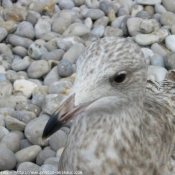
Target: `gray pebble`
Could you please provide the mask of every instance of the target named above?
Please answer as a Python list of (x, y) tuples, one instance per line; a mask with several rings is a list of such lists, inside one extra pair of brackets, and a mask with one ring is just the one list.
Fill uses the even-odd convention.
[(37, 165), (31, 162), (23, 162), (22, 164), (21, 162), (17, 169), (18, 172), (25, 172), (25, 175), (30, 175), (34, 174), (39, 175), (39, 168), (41, 168)]
[(19, 151), (15, 153), (15, 156), (18, 163), (29, 162), (27, 161), (31, 162), (35, 162), (34, 161), (36, 158), (39, 152), (42, 150), (40, 146), (36, 145), (32, 145), (34, 146), (30, 146)]
[(1, 28), (0, 26), (0, 42), (1, 42), (6, 38), (7, 34), (8, 34), (6, 29), (5, 28)]
[(2, 2), (2, 7), (5, 8), (9, 8), (13, 6), (13, 4), (11, 0), (4, 0), (0, 1)]
[[(9, 132), (4, 126), (0, 126), (0, 140), (1, 142), (2, 138), (8, 134), (9, 134)], [(2, 119), (2, 118), (1, 117), (1, 119)]]
[(175, 1), (173, 0), (162, 0), (163, 7), (164, 6), (167, 10), (168, 11), (173, 12), (174, 14), (175, 10)]
[(163, 13), (167, 11), (164, 6), (160, 4), (156, 4), (154, 8), (156, 13), (162, 14)]
[(12, 117), (7, 115), (5, 119), (6, 128), (9, 130), (13, 131), (17, 130), (18, 131), (23, 131), (26, 125), (26, 124)]
[(38, 95), (34, 95), (32, 99), (32, 104), (33, 104), (41, 108), (41, 107), (43, 104), (45, 97), (43, 94), (36, 94)]
[(49, 170), (49, 175), (55, 175), (55, 171), (56, 173), (58, 171), (58, 167), (56, 167), (52, 165), (49, 164), (45, 164), (41, 166), (39, 170), (40, 170), (40, 173), (41, 171), (43, 175), (48, 175), (47, 171), (48, 172)]
[(118, 9), (111, 3), (108, 1), (103, 0), (102, 2), (101, 0), (99, 6), (102, 11), (107, 15), (108, 15), (111, 9), (114, 9), (116, 13)]
[(150, 56), (151, 65), (157, 65), (155, 66), (165, 67), (164, 61), (163, 57), (157, 54), (154, 54), (151, 58)]
[(0, 97), (3, 97), (12, 95), (12, 91), (13, 89), (12, 84), (8, 81), (4, 82), (1, 82), (0, 85)]
[(71, 130), (67, 127), (63, 127), (59, 130), (61, 130), (67, 134), (67, 137), (69, 135), (70, 131)]
[(101, 25), (98, 26), (92, 30), (91, 29), (91, 33), (101, 38), (102, 37), (103, 37), (105, 31), (105, 27), (103, 26), (99, 26)]
[(12, 34), (8, 37), (8, 39), (9, 43), (13, 45), (14, 46), (21, 46), (26, 48), (27, 50), (28, 48), (28, 47), (34, 42), (30, 39), (22, 37)]
[(57, 38), (56, 38), (54, 39), (53, 39), (44, 44), (45, 48), (49, 51), (52, 51), (58, 49), (57, 44), (56, 40), (57, 42)]
[(23, 59), (14, 59), (11, 66), (12, 66), (12, 69), (16, 71), (21, 71), (25, 70), (29, 67), (31, 63), (29, 59), (27, 58)]
[(49, 140), (49, 143), (51, 147), (54, 151), (56, 151), (61, 148), (64, 147), (67, 140), (67, 136), (66, 133), (65, 133), (61, 130), (58, 131), (51, 136)]
[(0, 43), (0, 54), (2, 54), (6, 55), (9, 59), (11, 62), (13, 60), (13, 56), (12, 52), (9, 47), (5, 44), (4, 43)]
[(63, 50), (66, 51), (72, 46), (72, 43), (64, 40), (65, 39), (58, 38), (56, 41), (57, 46), (58, 48)]
[(21, 140), (25, 138), (24, 133), (21, 131), (19, 131), (15, 130), (17, 131), (12, 131), (9, 133), (15, 133), (19, 138)]
[(12, 50), (13, 53), (18, 55), (22, 57), (28, 56), (27, 55), (27, 51), (24, 47), (18, 46), (16, 48), (15, 46)]
[(53, 60), (60, 61), (62, 58), (65, 52), (65, 51), (61, 49), (58, 49), (54, 50), (50, 52), (43, 54), (41, 58), (43, 60)]
[(37, 60), (41, 58), (43, 54), (44, 54), (48, 52), (44, 45), (39, 43), (40, 42), (36, 42), (36, 41), (30, 45), (28, 49), (28, 55), (32, 58)]
[(73, 1), (76, 6), (80, 6), (84, 4), (85, 2), (85, 0), (73, 0)]
[(1, 156), (0, 163), (0, 170), (13, 170), (15, 168), (16, 164), (16, 159), (14, 153), (10, 150), (6, 148), (0, 148), (0, 158)]
[(31, 23), (32, 25), (33, 23), (33, 27), (37, 22), (38, 20), (41, 16), (38, 12), (30, 10), (28, 10), (28, 14), (26, 20), (27, 21)]
[(79, 56), (84, 50), (85, 48), (83, 44), (79, 43), (78, 44), (74, 44), (64, 55), (62, 59), (67, 59), (68, 60), (73, 64), (76, 62)]
[(93, 28), (96, 28), (98, 26), (102, 26), (106, 27), (109, 22), (109, 18), (105, 16), (102, 17), (98, 19), (94, 22)]
[(165, 43), (166, 47), (172, 52), (175, 52), (175, 35), (171, 35), (167, 37), (166, 36)]
[(16, 32), (13, 34), (26, 38), (28, 38), (33, 40), (35, 36), (35, 32), (33, 26), (30, 22), (24, 21), (20, 23), (17, 28)]
[(45, 126), (49, 119), (49, 116), (45, 114), (46, 115), (43, 115), (38, 118), (34, 119), (29, 122), (25, 128), (25, 135), (28, 140), (33, 144), (37, 145), (46, 146), (48, 145), (48, 140), (44, 141), (42, 139), (42, 134)]
[(42, 105), (42, 111), (47, 114), (51, 115), (57, 110), (60, 105), (60, 104), (65, 97), (65, 95), (60, 94), (56, 95), (58, 94), (48, 94), (50, 95), (46, 95)]
[(171, 12), (167, 12), (169, 11), (165, 12), (161, 15), (160, 21), (162, 25), (168, 25), (173, 26), (171, 25), (175, 24), (175, 14)]
[(122, 5), (122, 7), (121, 5), (118, 11), (118, 16), (121, 17), (119, 16), (129, 15), (130, 12), (128, 7), (126, 5)]
[(139, 4), (146, 5), (154, 5), (160, 3), (161, 3), (162, 0), (145, 0), (147, 1), (143, 0), (137, 0), (135, 1)]
[(6, 108), (0, 108), (0, 114), (5, 116), (8, 115), (13, 116), (11, 117), (16, 117), (16, 114), (14, 109), (9, 107), (4, 107)]
[(162, 56), (163, 57), (165, 57), (167, 54), (167, 52), (165, 48), (161, 45), (157, 43), (155, 43), (151, 45), (151, 49), (153, 52), (158, 54)]
[(88, 17), (92, 19), (92, 20), (96, 20), (101, 17), (104, 16), (105, 16), (105, 14), (102, 10), (98, 9), (84, 9), (83, 11), (82, 9), (82, 14), (83, 18), (88, 18)]
[(109, 26), (107, 26), (105, 30), (104, 36), (106, 37), (107, 35), (107, 37), (114, 36), (119, 37), (123, 36), (123, 31), (120, 29)]
[(0, 143), (0, 148), (7, 148), (13, 152), (15, 153), (16, 152), (20, 149), (20, 139), (18, 135), (14, 133), (8, 133), (10, 134), (6, 134), (2, 139)]
[(53, 67), (55, 68), (51, 68), (53, 69), (48, 73), (44, 79), (44, 85), (48, 86), (54, 82), (58, 81), (58, 79), (59, 81), (61, 77), (59, 77), (57, 69), (57, 66)]
[(93, 43), (93, 42), (98, 40), (99, 38), (99, 37), (91, 33), (89, 33), (87, 34), (82, 37), (81, 37), (84, 41), (85, 42), (85, 46), (88, 46)]
[(74, 6), (74, 2), (71, 0), (60, 0), (59, 3), (58, 3), (60, 8), (63, 9), (72, 9)]
[(30, 79), (32, 78), (28, 79), (29, 81), (34, 83), (38, 86), (42, 86), (43, 85), (43, 81), (38, 79)]
[(146, 11), (139, 11), (136, 15), (136, 17), (144, 19), (151, 19), (152, 18), (151, 14), (150, 14)]
[(34, 61), (29, 67), (27, 71), (29, 77), (32, 78), (40, 78), (46, 74), (50, 71), (50, 68), (48, 62), (44, 60), (40, 60), (38, 61)]
[(19, 75), (14, 71), (10, 70), (6, 72), (6, 76), (8, 80), (12, 83), (18, 79), (19, 79)]
[(40, 166), (43, 165), (45, 160), (51, 157), (55, 157), (56, 155), (56, 154), (53, 150), (45, 149), (47, 150), (43, 150), (37, 155), (36, 160), (36, 164)]
[[(26, 72), (22, 71), (18, 71), (17, 74), (19, 78), (17, 79), (26, 79), (27, 81), (28, 77), (28, 76)], [(30, 57), (28, 57), (26, 58), (23, 59), (29, 59), (30, 61)]]
[(32, 146), (32, 143), (27, 139), (22, 139), (20, 142), (20, 150), (21, 150), (28, 147)]
[(165, 65), (165, 66), (168, 70), (175, 69), (175, 53), (172, 52), (168, 54), (164, 57)]
[(8, 81), (7, 80), (7, 78), (5, 74), (4, 73), (0, 73), (0, 83)]

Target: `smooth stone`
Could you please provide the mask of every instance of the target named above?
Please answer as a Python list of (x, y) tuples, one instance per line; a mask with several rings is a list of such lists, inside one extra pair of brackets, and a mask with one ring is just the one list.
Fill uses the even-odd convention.
[(43, 9), (46, 4), (45, 2), (39, 1), (34, 1), (31, 3), (30, 4), (28, 7), (29, 10), (34, 11), (35, 11), (41, 14)]
[[(0, 143), (3, 138), (4, 137), (9, 134), (9, 132), (5, 127), (1, 125), (0, 128)], [(4, 119), (0, 118), (1, 119), (4, 121)], [(4, 118), (5, 118), (5, 117), (4, 116)]]
[(29, 67), (27, 71), (29, 77), (32, 78), (40, 78), (46, 74), (50, 71), (50, 68), (48, 62), (44, 60), (40, 60), (38, 61), (34, 61)]
[(48, 73), (44, 79), (44, 85), (48, 86), (54, 82), (58, 81), (62, 78), (60, 77), (59, 77), (57, 69), (57, 66), (53, 67), (55, 68), (51, 68), (53, 69)]
[(28, 49), (28, 47), (34, 42), (30, 39), (22, 37), (12, 34), (8, 37), (8, 39), (10, 44), (14, 46), (20, 46), (25, 48)]
[(71, 24), (63, 33), (64, 38), (65, 37), (70, 36), (82, 36), (91, 31), (90, 30), (87, 26), (83, 25), (85, 24), (77, 23), (73, 23), (75, 24)]
[(20, 163), (17, 169), (17, 172), (25, 172), (25, 175), (37, 174), (38, 175), (39, 173), (39, 169), (40, 167), (38, 165), (31, 162), (22, 162), (24, 163)]
[(96, 0), (86, 0), (86, 4), (88, 8), (93, 9), (98, 9), (99, 7), (99, 2)]
[(45, 45), (39, 42), (36, 41), (30, 45), (28, 49), (28, 55), (32, 58), (36, 60), (40, 59), (41, 58), (43, 54), (48, 53), (48, 50), (43, 46)]
[(65, 39), (58, 38), (57, 40), (56, 38), (56, 43), (58, 48), (63, 50), (66, 51), (72, 46), (72, 43), (64, 40)]
[(117, 12), (118, 8), (113, 5), (113, 4), (108, 1), (102, 0), (104, 1), (100, 1), (99, 6), (99, 7), (106, 15), (110, 13), (109, 12), (113, 9), (115, 10), (115, 14)]
[(136, 17), (144, 19), (151, 19), (152, 17), (152, 15), (146, 11), (139, 11), (136, 15)]
[(33, 25), (34, 27), (37, 22), (41, 17), (40, 13), (36, 12), (37, 11), (28, 10), (28, 14), (26, 20), (27, 21)]
[(165, 50), (167, 49), (161, 45), (157, 43), (155, 43), (151, 45), (151, 49), (153, 52), (158, 54), (162, 56), (163, 57), (165, 57), (167, 55), (168, 51), (169, 50)]
[(0, 27), (6, 29), (9, 34), (14, 32), (15, 31), (17, 27), (17, 23), (14, 21), (1, 21), (0, 23)]
[(175, 52), (175, 35), (171, 35), (167, 37), (166, 36), (165, 42), (166, 46), (170, 51)]
[(151, 65), (157, 65), (155, 66), (165, 67), (164, 61), (163, 57), (157, 54), (154, 54), (151, 58), (150, 56), (150, 61)]
[(31, 58), (27, 56), (23, 59), (14, 59), (11, 65), (13, 70), (17, 71), (21, 71), (25, 70), (30, 66), (31, 62)]
[(54, 175), (56, 174), (54, 173), (58, 171), (58, 167), (56, 167), (52, 165), (48, 164), (45, 164), (41, 166), (39, 170), (41, 172), (42, 172), (43, 175), (48, 175), (47, 171), (48, 173), (49, 171), (49, 175)]
[(14, 90), (16, 91), (20, 91), (28, 98), (30, 98), (32, 94), (33, 89), (38, 86), (36, 84), (32, 82), (27, 80), (24, 80), (20, 79), (22, 80), (17, 80), (15, 81), (13, 87), (14, 85)]
[(14, 34), (22, 37), (32, 39), (33, 40), (35, 36), (35, 32), (33, 26), (30, 22), (24, 21), (22, 22), (18, 25), (17, 29)]
[(156, 4), (154, 7), (156, 13), (162, 14), (163, 13), (167, 11), (165, 7), (164, 6), (160, 4)]
[(47, 114), (52, 115), (59, 107), (61, 103), (65, 97), (65, 95), (61, 94), (48, 94), (50, 95), (46, 95), (42, 105), (42, 111)]
[(0, 97), (3, 97), (12, 95), (13, 88), (11, 83), (8, 81), (4, 82), (1, 82), (0, 85)]
[(7, 21), (11, 21), (20, 22), (26, 20), (26, 17), (28, 13), (26, 10), (17, 8), (15, 7), (10, 7), (12, 8), (7, 8), (3, 10), (3, 15), (5, 20)]
[(105, 16), (105, 14), (102, 10), (98, 9), (84, 9), (83, 11), (82, 9), (82, 14), (83, 18), (88, 18), (88, 17), (92, 19), (92, 20), (96, 20), (103, 16)]
[(87, 17), (84, 21), (84, 23), (91, 31), (93, 24), (92, 19), (88, 17), (88, 19)]
[(49, 41), (44, 44), (45, 48), (49, 51), (53, 51), (57, 49), (58, 49), (57, 44), (56, 40), (57, 42), (57, 38), (56, 38), (54, 39), (53, 39)]
[(52, 2), (51, 2), (49, 3), (48, 3), (44, 6), (42, 10), (42, 14), (46, 16), (50, 16), (50, 17), (54, 15), (54, 13), (58, 10), (59, 10), (61, 9)]
[(50, 164), (57, 167), (59, 162), (60, 158), (56, 157), (51, 157), (47, 159), (44, 161), (44, 164)]
[(28, 56), (27, 55), (27, 51), (24, 47), (18, 46), (16, 48), (15, 46), (12, 50), (13, 53), (18, 55), (22, 57)]
[(71, 48), (70, 46), (70, 49), (64, 54), (62, 59), (66, 59), (69, 60), (73, 65), (75, 63), (82, 52), (84, 51), (85, 47), (83, 44), (79, 43), (78, 44), (74, 44)]
[(72, 65), (70, 61), (68, 60), (65, 59), (61, 60), (57, 66), (57, 70), (60, 77), (67, 77), (73, 74), (74, 72), (74, 70)]
[(28, 147), (32, 146), (32, 143), (27, 139), (22, 139), (20, 142), (20, 150), (21, 150)]
[(129, 15), (130, 11), (128, 7), (125, 5), (121, 5), (119, 9), (118, 10), (118, 14), (119, 18), (120, 16)]
[(72, 45), (82, 43), (80, 44), (84, 44), (84, 42), (80, 37), (76, 36), (67, 36), (69, 37), (65, 37), (63, 40), (67, 42), (70, 42), (71, 44)]
[(5, 119), (6, 128), (11, 131), (15, 131), (15, 130), (19, 131), (23, 131), (26, 126), (27, 125), (23, 122), (19, 121), (19, 120), (7, 115)]
[(40, 38), (45, 34), (49, 32), (51, 32), (51, 24), (48, 22), (44, 20), (40, 19), (40, 21), (39, 19), (35, 25), (34, 30), (35, 28), (35, 34), (36, 38), (40, 39), (38, 38)]
[(118, 37), (122, 37), (123, 35), (123, 31), (120, 29), (109, 26), (107, 26), (105, 30), (104, 36), (107, 37), (113, 36)]
[(105, 27), (103, 26), (99, 26), (101, 25), (98, 26), (92, 30), (91, 29), (91, 33), (101, 38), (102, 37), (103, 37), (105, 31)]
[(0, 54), (2, 54), (6, 55), (9, 59), (9, 61), (12, 61), (14, 56), (13, 55), (11, 50), (6, 44), (2, 43), (0, 43)]
[(95, 21), (93, 25), (93, 28), (96, 28), (98, 26), (102, 26), (106, 27), (107, 26), (109, 22), (109, 18), (105, 16), (104, 16), (100, 18)]
[(135, 36), (141, 33), (140, 29), (140, 25), (143, 20), (143, 19), (135, 17), (136, 18), (129, 18), (127, 21), (127, 25), (128, 31), (131, 36)]
[(6, 148), (0, 148), (0, 158), (1, 156), (0, 163), (0, 170), (13, 170), (15, 167), (17, 162), (14, 154), (12, 151)]
[(42, 150), (40, 146), (36, 145), (32, 145), (32, 146), (25, 148), (15, 153), (15, 156), (18, 163), (29, 162), (34, 162), (34, 161), (36, 158), (39, 152)]
[(21, 131), (13, 131), (9, 132), (12, 133), (16, 134), (19, 138), (21, 140), (25, 138), (23, 137), (25, 137), (23, 132)]
[(0, 42), (1, 42), (6, 38), (7, 34), (8, 34), (6, 29), (1, 27), (0, 28)]
[(175, 69), (175, 53), (173, 52), (170, 53), (165, 56), (164, 55), (165, 67), (169, 70)]
[(66, 80), (62, 81), (64, 80), (60, 81), (59, 81), (51, 84), (48, 89), (49, 94), (59, 94), (68, 95), (68, 94), (71, 89), (73, 85), (74, 84), (70, 81)]
[(59, 149), (58, 150), (56, 154), (56, 158), (57, 156), (60, 160), (62, 154), (64, 150), (64, 147), (63, 147)]
[(142, 5), (136, 4), (134, 4), (131, 9), (131, 15), (132, 17), (136, 17), (137, 13), (141, 11), (143, 11), (143, 9), (144, 9)]
[(34, 97), (36, 95), (44, 95), (48, 94), (48, 87), (46, 86), (38, 86), (40, 87), (36, 87), (33, 91), (32, 96)]
[(70, 132), (70, 129), (67, 127), (62, 127), (61, 130), (64, 131), (68, 136)]
[(2, 65), (0, 65), (0, 82), (3, 82), (7, 80), (6, 75), (5, 77), (6, 70), (4, 66)]
[(11, 0), (2, 0), (1, 3), (2, 3), (2, 7), (5, 8), (9, 8), (13, 6), (13, 4)]
[(49, 158), (57, 156), (56, 155), (56, 153), (52, 150), (46, 149), (48, 150), (43, 150), (37, 155), (36, 160), (36, 164), (40, 166), (43, 165), (45, 160)]
[(49, 119), (49, 116), (45, 114), (43, 115), (38, 118), (32, 120), (27, 124), (25, 128), (25, 132), (24, 132), (27, 139), (33, 144), (43, 146), (47, 146), (48, 144), (48, 140), (43, 141), (42, 136), (43, 131), (45, 126)]
[(146, 5), (154, 5), (159, 4), (163, 1), (161, 0), (137, 0), (135, 1), (139, 4)]
[[(4, 116), (10, 115), (11, 116), (15, 117), (16, 116), (15, 111), (13, 108), (9, 107), (4, 107), (6, 108), (0, 108), (0, 114)], [(5, 118), (4, 119), (5, 121)]]
[(73, 1), (76, 7), (77, 5), (78, 7), (84, 4), (85, 4), (85, 0), (73, 0)]
[(33, 112), (38, 116), (41, 111), (41, 109), (37, 106), (33, 104), (29, 103), (31, 102), (29, 101), (25, 102), (21, 102), (16, 105), (16, 110), (23, 111), (24, 110), (28, 111)]
[(20, 139), (17, 134), (13, 133), (8, 133), (10, 134), (5, 135), (2, 139), (0, 143), (0, 148), (8, 148), (10, 150), (15, 153), (16, 152), (20, 149)]
[(73, 1), (71, 0), (59, 0), (59, 3), (58, 4), (61, 9), (71, 9), (75, 6)]
[(40, 39), (43, 39), (45, 41), (49, 41), (57, 37), (61, 37), (61, 35), (55, 32), (49, 32), (47, 33), (46, 33), (40, 36)]
[(34, 95), (32, 99), (32, 104), (33, 104), (41, 108), (45, 99), (45, 96), (42, 94), (36, 94), (38, 95)]
[(84, 44), (86, 47), (93, 43), (93, 42), (98, 40), (99, 38), (99, 37), (91, 33), (89, 33), (87, 34), (82, 37), (80, 37), (84, 40)]
[(173, 0), (162, 0), (162, 4), (166, 9), (166, 10), (174, 13), (175, 11), (175, 1)]
[(25, 110), (21, 111), (16, 111), (16, 117), (15, 118), (25, 123), (26, 124), (30, 122), (32, 120), (37, 117), (35, 113), (28, 111), (23, 111)]
[(61, 130), (58, 131), (51, 136), (49, 140), (50, 147), (56, 152), (57, 152), (57, 150), (65, 146), (66, 140), (67, 142), (67, 137), (66, 133), (65, 133)]
[(55, 50), (54, 50), (50, 52), (43, 54), (41, 58), (43, 60), (48, 60), (46, 61), (50, 60), (53, 60), (60, 61), (62, 58), (65, 52), (65, 51), (61, 49), (57, 49)]
[(169, 11), (165, 12), (161, 15), (160, 21), (162, 25), (168, 25), (173, 26), (171, 25), (175, 24), (175, 14), (171, 12), (167, 12)]
[(150, 56), (151, 58), (154, 54), (152, 50), (148, 48), (141, 48), (142, 52), (143, 52), (145, 61), (146, 61), (147, 65), (150, 65)]
[(144, 10), (148, 12), (150, 15), (154, 15), (154, 10), (153, 6), (149, 5), (148, 5), (146, 6), (145, 6)]

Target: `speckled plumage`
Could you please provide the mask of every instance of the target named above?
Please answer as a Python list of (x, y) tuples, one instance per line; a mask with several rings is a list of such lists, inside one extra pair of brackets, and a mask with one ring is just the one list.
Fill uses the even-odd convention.
[[(106, 37), (94, 43), (84, 51), (77, 61), (77, 72), (75, 84), (70, 94), (75, 94), (75, 106), (91, 101), (95, 100), (86, 110), (76, 117), (72, 125), (70, 134), (63, 153), (60, 160), (59, 166), (59, 170), (66, 171), (82, 171), (83, 175), (173, 175), (173, 168), (171, 164), (171, 157), (174, 147), (175, 120), (173, 107), (175, 106), (170, 94), (146, 92), (147, 67), (140, 48), (133, 42), (129, 39), (124, 38)], [(124, 71), (128, 73), (123, 83), (115, 83), (114, 78), (117, 74), (117, 73)]]

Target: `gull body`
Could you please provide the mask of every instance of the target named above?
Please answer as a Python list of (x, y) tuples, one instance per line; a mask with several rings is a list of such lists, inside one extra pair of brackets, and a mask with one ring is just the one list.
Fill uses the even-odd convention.
[(55, 115), (49, 121), (44, 132), (43, 136), (47, 136), (51, 134), (61, 127), (66, 122), (74, 117), (74, 121), (71, 127), (70, 133), (59, 163), (59, 171), (81, 171), (83, 175), (172, 175), (173, 171), (173, 167), (171, 163), (171, 155), (173, 154), (174, 144), (175, 120), (173, 106), (171, 103), (170, 96), (161, 93), (157, 94), (148, 92), (146, 94), (147, 68), (142, 51), (131, 39), (111, 37), (107, 37), (95, 42), (82, 53), (77, 62), (77, 70), (75, 83), (69, 97), (60, 107)]

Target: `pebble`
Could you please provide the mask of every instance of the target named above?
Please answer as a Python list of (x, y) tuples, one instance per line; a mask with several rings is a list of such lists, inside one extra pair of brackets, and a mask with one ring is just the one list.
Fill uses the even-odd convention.
[(1, 42), (6, 38), (7, 34), (8, 34), (6, 29), (1, 27), (0, 28), (0, 42)]
[(0, 26), (1, 28), (5, 28), (6, 29), (8, 33), (12, 33), (16, 30), (17, 26), (17, 23), (14, 21), (2, 21), (1, 23), (0, 21)]
[(28, 14), (26, 20), (26, 21), (30, 22), (34, 27), (35, 25), (40, 18), (41, 17), (40, 13), (37, 12), (32, 10), (28, 10)]
[(12, 117), (7, 115), (5, 119), (6, 128), (11, 131), (16, 131), (14, 130), (20, 131), (24, 131), (24, 130), (26, 126), (26, 124)]
[(13, 170), (15, 168), (16, 164), (16, 159), (14, 153), (10, 150), (6, 148), (0, 148), (0, 158), (1, 156), (0, 163), (0, 170)]
[(159, 4), (163, 1), (161, 0), (137, 0), (135, 1), (139, 4), (146, 5), (154, 5)]
[(167, 12), (169, 11), (165, 12), (161, 15), (160, 21), (162, 25), (168, 25), (172, 26), (175, 22), (175, 14), (171, 12)]
[(70, 49), (64, 54), (62, 59), (64, 60), (65, 59), (69, 61), (73, 64), (76, 62), (80, 54), (84, 51), (85, 47), (83, 44), (79, 43), (76, 43), (78, 44), (74, 44), (71, 48), (70, 46)]
[(42, 139), (42, 135), (44, 128), (46, 124), (49, 119), (49, 116), (45, 114), (43, 115), (38, 118), (36, 118), (32, 120), (26, 125), (24, 133), (25, 133), (25, 137), (33, 144), (35, 145), (46, 146), (48, 145), (48, 140), (44, 141)]
[(10, 60), (8, 61), (12, 61), (14, 56), (13, 56), (12, 52), (9, 47), (5, 44), (4, 43), (0, 43), (0, 54), (2, 55), (3, 54), (7, 56), (9, 58), (6, 58)]
[(24, 47), (18, 46), (16, 48), (15, 46), (12, 50), (13, 53), (22, 57), (28, 56), (27, 55), (27, 51)]
[(53, 150), (45, 149), (47, 150), (43, 150), (40, 152), (39, 153), (36, 158), (36, 164), (40, 166), (43, 165), (45, 160), (49, 158), (57, 156), (56, 155), (56, 154)]
[(34, 162), (39, 152), (42, 150), (40, 146), (36, 145), (31, 145), (33, 146), (30, 146), (19, 151), (15, 153), (15, 156), (18, 163), (29, 162)]
[(49, 140), (50, 147), (56, 152), (57, 152), (57, 150), (65, 146), (66, 140), (67, 140), (67, 136), (66, 133), (61, 130), (58, 131), (51, 136)]
[(2, 2), (2, 7), (5, 8), (9, 8), (13, 6), (13, 4), (11, 0), (4, 0), (0, 1)]
[(105, 14), (102, 10), (98, 9), (84, 9), (83, 11), (82, 9), (82, 14), (83, 18), (88, 18), (88, 17), (92, 19), (92, 20), (96, 20), (103, 16), (105, 16)]
[(165, 65), (165, 66), (168, 70), (175, 69), (175, 53), (173, 52), (172, 52), (168, 54), (164, 57)]
[(25, 137), (23, 132), (21, 131), (12, 131), (9, 133), (14, 133), (18, 136), (20, 140), (24, 139), (24, 137)]
[(9, 133), (5, 135), (2, 139), (0, 143), (0, 148), (7, 148), (13, 152), (14, 153), (18, 151), (19, 151), (20, 147), (20, 140), (19, 136), (15, 133)]
[(165, 50), (167, 49), (161, 45), (157, 43), (155, 43), (151, 45), (151, 50), (155, 53), (159, 54), (160, 56), (165, 57), (167, 55), (168, 51), (169, 50)]
[(25, 172), (25, 175), (30, 175), (35, 173), (36, 175), (36, 173), (39, 174), (39, 169), (40, 167), (38, 165), (31, 162), (22, 162), (24, 163), (20, 163), (17, 169), (18, 172)]
[(27, 139), (22, 139), (20, 142), (20, 150), (21, 150), (30, 146), (32, 146), (32, 143)]
[(96, 27), (92, 30), (91, 29), (91, 33), (101, 38), (102, 37), (103, 37), (105, 31), (105, 27), (101, 25), (100, 27), (100, 25)]
[(144, 19), (151, 19), (152, 17), (153, 16), (146, 11), (139, 11), (136, 15), (136, 17)]
[(74, 6), (74, 2), (71, 0), (60, 0), (58, 4), (61, 9), (72, 9)]
[(175, 11), (175, 1), (173, 0), (162, 0), (162, 2), (163, 6), (167, 9), (166, 10), (174, 13)]
[(56, 41), (57, 46), (58, 48), (63, 50), (66, 51), (72, 46), (72, 43), (68, 41), (63, 40), (65, 39), (58, 38)]
[(32, 64), (28, 67), (27, 72), (29, 77), (32, 78), (40, 78), (45, 75), (50, 71), (50, 68), (48, 62), (44, 60), (41, 60), (37, 61), (32, 62)]
[(4, 81), (6, 82), (1, 82), (0, 85), (0, 97), (3, 97), (12, 95), (12, 91), (13, 89), (12, 84), (8, 81)]
[(157, 54), (154, 54), (151, 58), (150, 56), (150, 61), (151, 65), (157, 65), (155, 66), (165, 67), (164, 61), (163, 57)]
[(162, 14), (167, 11), (165, 7), (160, 4), (156, 4), (154, 8), (156, 13)]
[(49, 51), (53, 51), (57, 49), (58, 49), (56, 41), (57, 38), (56, 38), (54, 39), (53, 39), (49, 41), (44, 44), (45, 48)]
[(130, 11), (128, 7), (129, 6), (123, 5), (121, 5), (118, 11), (118, 16), (120, 16), (129, 15)]
[(168, 71), (164, 68), (159, 66), (151, 65), (149, 66), (148, 67), (148, 76), (147, 74), (148, 79), (153, 79), (151, 80), (156, 81), (160, 82), (164, 80), (166, 76), (167, 72)]
[(50, 164), (54, 166), (58, 167), (58, 164), (60, 159), (57, 157), (49, 157), (51, 158), (47, 158), (44, 162), (44, 164)]
[(170, 51), (175, 52), (175, 35), (171, 35), (167, 37), (166, 36), (165, 42), (166, 46)]
[(82, 36), (91, 31), (90, 30), (87, 26), (83, 25), (85, 24), (77, 23), (73, 23), (75, 24), (71, 24), (63, 33), (64, 38), (65, 37), (70, 36)]
[[(3, 137), (9, 134), (9, 132), (5, 127), (1, 125), (0, 128), (0, 141), (1, 141)], [(4, 119), (0, 118), (1, 119), (4, 121)]]
[(18, 91), (19, 93), (19, 91), (23, 93), (27, 98), (30, 98), (32, 94), (33, 89), (38, 86), (34, 83), (30, 81), (26, 80), (17, 80), (15, 81), (13, 87), (14, 85), (14, 91)]
[[(109, 22), (109, 18), (105, 16), (104, 16), (100, 18), (95, 21), (93, 25), (93, 28), (96, 28), (98, 26), (102, 26), (106, 27)], [(117, 17), (117, 19), (118, 19), (118, 18)]]

